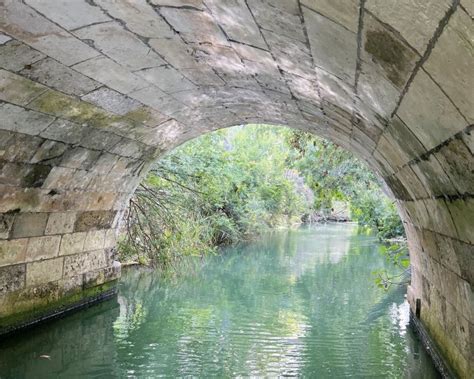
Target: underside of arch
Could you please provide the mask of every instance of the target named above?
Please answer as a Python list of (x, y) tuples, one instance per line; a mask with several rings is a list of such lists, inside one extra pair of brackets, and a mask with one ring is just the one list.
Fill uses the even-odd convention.
[(472, 377), (474, 317), (472, 287), (474, 272), (474, 163), (473, 156), (474, 84), (472, 7), (468, 1), (380, 0), (245, 0), (80, 0), (74, 1), (6, 0), (0, 6), (0, 328), (4, 332), (42, 316), (109, 292), (121, 271), (114, 259), (117, 226), (127, 201), (151, 163), (162, 154), (186, 140), (215, 129), (244, 123), (270, 123), (295, 127), (328, 138), (363, 159), (389, 186), (397, 203), (407, 232), (412, 263), (412, 279), (408, 299), (415, 310), (417, 299), (421, 305), (420, 318), (452, 366), (462, 377)]

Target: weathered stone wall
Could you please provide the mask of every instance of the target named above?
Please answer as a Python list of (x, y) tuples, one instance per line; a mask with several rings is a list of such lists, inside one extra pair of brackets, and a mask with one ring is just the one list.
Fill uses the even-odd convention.
[(115, 230), (128, 199), (149, 166), (161, 153), (205, 132), (232, 125), (255, 122), (289, 125), (326, 137), (358, 155), (387, 183), (398, 203), (409, 238), (414, 273), (408, 297), (415, 311), (417, 298), (421, 300), (420, 318), (457, 372), (464, 377), (473, 377), (473, 324), (474, 164), (473, 155), (474, 85), (472, 4), (463, 0), (338, 0), (72, 0), (68, 1), (6, 0), (0, 8), (0, 328), (34, 319), (39, 314), (102, 292), (120, 275), (119, 265), (114, 263)]

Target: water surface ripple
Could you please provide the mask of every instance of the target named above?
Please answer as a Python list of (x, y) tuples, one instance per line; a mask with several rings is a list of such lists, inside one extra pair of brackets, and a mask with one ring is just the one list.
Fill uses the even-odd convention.
[[(204, 259), (177, 278), (164, 278), (151, 271), (128, 270), (121, 280), (118, 298), (34, 329), (0, 343), (0, 378), (72, 378), (245, 377), (369, 378), (439, 378), (433, 365), (408, 326), (408, 306), (404, 298), (405, 288), (400, 287), (384, 292), (374, 286), (372, 272), (386, 265), (373, 236), (358, 234), (354, 225), (326, 225), (273, 233), (255, 242), (224, 249), (223, 254)], [(44, 354), (51, 358), (39, 358)]]

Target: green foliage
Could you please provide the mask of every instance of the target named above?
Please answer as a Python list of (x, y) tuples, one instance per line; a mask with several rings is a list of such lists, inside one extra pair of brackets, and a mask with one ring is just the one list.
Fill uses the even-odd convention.
[(308, 134), (285, 128), (256, 125), (236, 127), (207, 134), (182, 145), (156, 163), (130, 202), (126, 226), (127, 233), (119, 245), (122, 258), (165, 268), (171, 267), (184, 257), (200, 255), (213, 252), (215, 246), (252, 238), (275, 227), (285, 227), (301, 223), (303, 216), (318, 212), (330, 212), (333, 200), (343, 200), (350, 204), (353, 218), (362, 224), (377, 228), (382, 237), (390, 237), (398, 234), (402, 229), (393, 204), (384, 196), (374, 175), (348, 152), (331, 143)]
[(401, 271), (399, 274), (390, 274), (386, 269), (377, 270), (372, 273), (375, 277), (374, 282), (380, 288), (387, 290), (394, 285), (406, 285), (410, 274), (409, 271), (410, 264), (407, 247), (403, 244), (392, 244), (388, 245), (384, 245), (380, 246), (380, 252), (388, 262), (392, 263), (395, 267)]
[(352, 220), (356, 221), (361, 225), (375, 229), (379, 238), (383, 240), (404, 235), (404, 229), (394, 204), (382, 191), (382, 184), (370, 170), (350, 153), (330, 142), (301, 132), (293, 132), (289, 139), (289, 143), (294, 147), (297, 152), (294, 165), (299, 170), (314, 193), (314, 208), (324, 214), (328, 214), (332, 207), (334, 199), (349, 202)]

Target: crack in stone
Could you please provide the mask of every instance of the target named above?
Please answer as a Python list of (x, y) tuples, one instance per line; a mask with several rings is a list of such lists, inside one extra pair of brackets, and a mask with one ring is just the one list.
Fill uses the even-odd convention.
[[(191, 10), (195, 11), (204, 12), (204, 10), (197, 7), (195, 7), (191, 5), (183, 5), (179, 6), (169, 5), (152, 5), (153, 8), (166, 8), (182, 10)], [(206, 4), (206, 7), (208, 10), (207, 6)]]
[[(251, 8), (248, 4), (248, 0), (244, 0), (245, 4), (251, 15), (254, 22), (257, 26), (259, 30), (260, 35), (265, 43), (268, 49), (268, 51), (271, 55), (276, 67), (277, 67), (281, 76), (281, 78), (285, 83), (288, 88), (292, 100), (297, 100), (292, 91), (286, 79), (285, 80), (284, 72), (278, 64), (273, 53), (272, 54), (271, 48), (262, 31), (263, 28), (259, 25)], [(302, 114), (301, 110), (299, 107), (297, 103), (296, 104), (302, 116)]]
[(322, 98), (320, 86), (318, 78), (318, 74), (316, 70), (314, 69), (316, 66), (314, 58), (312, 52), (310, 40), (308, 34), (303, 12), (302, 9), (302, 5), (300, 0), (297, 0), (300, 21), (302, 26), (303, 32), (305, 39), (305, 43), (309, 53), (314, 71), (315, 80), (316, 84), (316, 89), (320, 104), (319, 105), (320, 110), (323, 112)]
[[(302, 6), (303, 7), (307, 9), (312, 12), (313, 12), (326, 19), (334, 23), (343, 28), (347, 31), (353, 34), (355, 33), (344, 25), (330, 17), (329, 17), (305, 4), (301, 4), (300, 1), (301, 0), (298, 0), (300, 10)], [(363, 0), (361, 1), (365, 3), (365, 0)]]
[(455, 103), (445, 91), (442, 87), (432, 76), (424, 67), (421, 67), (421, 69), (433, 82), (440, 90), (446, 97), (458, 112), (460, 115), (466, 122), (467, 123), (469, 122), (467, 118), (464, 115), (459, 108)]
[[(438, 24), (438, 25), (433, 35), (430, 39), (424, 53), (416, 63), (403, 89), (400, 93), (400, 95), (396, 105), (390, 116), (390, 120), (394, 118), (411, 84), (414, 80), (419, 70), (422, 69), (449, 100), (461, 116), (467, 123), (467, 120), (456, 105), (441, 87), (423, 67), (422, 67), (429, 57), (437, 41), (448, 23), (450, 18), (455, 12), (457, 8), (460, 4), (460, 0), (452, 0), (452, 4)], [(419, 56), (418, 51), (411, 46), (401, 35), (399, 32), (389, 25), (380, 20), (367, 9), (366, 12), (388, 29), (394, 33)], [(381, 134), (376, 142), (376, 149), (378, 146), (381, 138), (383, 134)]]
[[(350, 138), (353, 139), (354, 131), (354, 127), (361, 121), (356, 110), (356, 105), (358, 97), (358, 84), (361, 71), (362, 61), (361, 55), (362, 47), (362, 38), (364, 23), (365, 4), (366, 0), (360, 0), (359, 5), (358, 29), (357, 32), (357, 54), (355, 71), (353, 91), (353, 106), (351, 118), (351, 129)], [(375, 150), (375, 148), (372, 152), (372, 155)], [(377, 143), (375, 147), (377, 147)]]
[(110, 23), (114, 22), (112, 21), (114, 20), (110, 20), (106, 21), (102, 21), (96, 22), (86, 25), (85, 25), (72, 29), (68, 30), (72, 33), (73, 32), (79, 31), (86, 28), (93, 26)]

